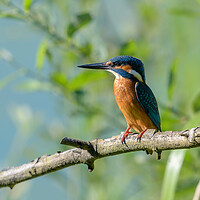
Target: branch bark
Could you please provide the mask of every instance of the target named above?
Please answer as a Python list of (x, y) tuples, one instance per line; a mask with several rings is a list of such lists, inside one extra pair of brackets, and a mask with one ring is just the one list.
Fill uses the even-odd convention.
[(49, 173), (68, 167), (78, 164), (85, 164), (88, 166), (88, 170), (91, 171), (94, 169), (94, 161), (101, 158), (120, 154), (129, 152), (138, 151), (146, 151), (150, 153), (156, 152), (158, 156), (156, 157), (159, 159), (161, 155), (161, 151), (165, 150), (180, 149), (194, 148), (200, 146), (200, 127), (199, 127), (188, 130), (182, 131), (169, 131), (156, 133), (152, 130), (147, 130), (143, 136), (141, 141), (137, 142), (137, 134), (129, 135), (126, 139), (126, 143), (124, 144), (121, 143), (121, 135), (116, 136), (106, 139), (96, 139), (90, 142), (67, 138), (62, 139), (61, 144), (64, 144), (76, 147), (78, 147), (67, 151), (62, 152), (58, 152), (52, 155), (45, 155), (41, 156), (30, 162), (17, 167), (13, 167), (0, 171), (0, 187), (10, 187), (11, 189), (17, 184), (21, 182), (41, 176), (45, 174)]

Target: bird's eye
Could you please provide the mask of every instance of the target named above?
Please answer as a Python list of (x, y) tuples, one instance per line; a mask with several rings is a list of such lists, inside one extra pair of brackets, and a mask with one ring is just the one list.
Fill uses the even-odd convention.
[(115, 61), (113, 64), (116, 66), (120, 66), (122, 64), (118, 61)]

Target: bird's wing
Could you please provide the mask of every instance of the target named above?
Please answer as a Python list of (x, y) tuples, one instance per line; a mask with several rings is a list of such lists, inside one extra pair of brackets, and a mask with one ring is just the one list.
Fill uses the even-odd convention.
[(156, 99), (153, 93), (149, 87), (145, 84), (141, 82), (137, 82), (135, 86), (137, 98), (140, 104), (148, 115), (152, 121), (158, 129), (159, 130), (161, 130), (160, 123), (160, 118), (157, 103)]

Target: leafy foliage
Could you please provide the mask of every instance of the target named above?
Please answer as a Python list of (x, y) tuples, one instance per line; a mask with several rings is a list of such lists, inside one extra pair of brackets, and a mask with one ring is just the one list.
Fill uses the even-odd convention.
[(83, 14), (78, 14), (74, 20), (74, 22), (69, 23), (69, 25), (67, 27), (67, 33), (69, 37), (72, 37), (76, 31), (77, 31), (81, 28), (89, 23), (92, 19), (91, 15), (88, 13), (81, 13)]
[(23, 8), (25, 13), (29, 13), (30, 11), (30, 10), (32, 3), (33, 0), (24, 0), (23, 3)]
[(193, 102), (193, 111), (195, 112), (199, 112), (200, 110), (200, 94), (198, 94)]
[(42, 67), (43, 67), (46, 54), (47, 50), (47, 41), (45, 40), (43, 40), (40, 45), (38, 49), (36, 61), (36, 66), (38, 69), (42, 69)]
[[(177, 0), (164, 2), (156, 1), (148, 2), (144, 0), (136, 2), (132, 1), (101, 2), (88, 0), (80, 1), (40, 1), (26, 0), (14, 2), (5, 0), (0, 2), (0, 18), (3, 23), (0, 32), (0, 60), (1, 64), (0, 91), (4, 94), (11, 91), (2, 107), (10, 108), (0, 116), (2, 121), (9, 112), (9, 125), (15, 131), (9, 153), (5, 159), (0, 157), (0, 163), (7, 163), (11, 165), (18, 164), (48, 152), (49, 153), (67, 149), (58, 143), (62, 137), (66, 136), (89, 140), (96, 138), (104, 138), (118, 134), (126, 128), (125, 121), (115, 102), (112, 89), (113, 77), (105, 72), (97, 71), (82, 70), (75, 67), (80, 64), (105, 61), (114, 56), (125, 54), (141, 58), (145, 65), (147, 82), (155, 93), (158, 101), (161, 114), (162, 130), (178, 130), (191, 128), (199, 125), (200, 114), (199, 75), (200, 71), (199, 10), (200, 5), (198, 1), (194, 2), (184, 1), (182, 6)], [(4, 192), (0, 195), (0, 199), (36, 199), (35, 194), (42, 193), (49, 199), (150, 199), (191, 199), (199, 179), (199, 155), (198, 150), (188, 150), (168, 153), (164, 151), (161, 162), (156, 161), (154, 157), (149, 157), (143, 152), (114, 157), (97, 162), (95, 170), (92, 174), (88, 174), (85, 168), (77, 167), (71, 169), (60, 171), (34, 182), (23, 184), (9, 193)], [(4, 134), (2, 141), (6, 141), (10, 134)], [(10, 22), (12, 28), (5, 29)], [(12, 43), (16, 48), (10, 48)], [(26, 104), (21, 106), (19, 102)], [(36, 185), (39, 185), (36, 192)], [(44, 191), (48, 188), (48, 192)]]

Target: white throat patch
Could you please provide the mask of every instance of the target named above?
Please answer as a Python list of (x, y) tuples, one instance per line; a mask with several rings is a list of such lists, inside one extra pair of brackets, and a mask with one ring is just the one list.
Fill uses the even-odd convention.
[(106, 70), (109, 72), (113, 73), (115, 75), (116, 79), (119, 79), (123, 77), (119, 74), (111, 70)]
[[(140, 81), (143, 82), (144, 82), (141, 75), (137, 72), (134, 70), (130, 70), (129, 73), (131, 74)], [(124, 78), (121, 76), (121, 75), (111, 70), (106, 70), (109, 72), (110, 72), (115, 75), (116, 79)]]

